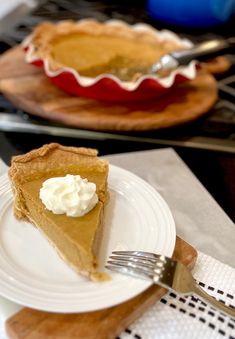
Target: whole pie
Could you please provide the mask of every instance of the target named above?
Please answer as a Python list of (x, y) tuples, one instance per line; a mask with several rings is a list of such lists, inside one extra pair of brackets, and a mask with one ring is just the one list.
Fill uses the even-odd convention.
[[(36, 27), (31, 36), (31, 43), (34, 47), (34, 51), (39, 59), (46, 60), (47, 67), (53, 71), (66, 67), (76, 70), (81, 75), (87, 77), (95, 77), (104, 73), (121, 75), (120, 69), (131, 69), (151, 66), (155, 62), (159, 60), (161, 56), (169, 52), (182, 48), (182, 44), (177, 40), (161, 39), (152, 31), (144, 31), (133, 30), (131, 26), (127, 25), (110, 25), (87, 19), (79, 22), (65, 21), (55, 24), (45, 22)], [(121, 80), (131, 80), (127, 78)]]
[[(108, 277), (103, 273), (99, 273), (97, 267), (97, 258), (102, 235), (104, 206), (107, 199), (107, 189), (108, 163), (104, 160), (97, 158), (97, 151), (93, 149), (70, 147), (66, 147), (58, 144), (52, 143), (43, 146), (26, 154), (13, 157), (11, 166), (9, 170), (9, 175), (12, 185), (14, 196), (14, 213), (17, 218), (27, 220), (34, 224), (43, 233), (58, 252), (62, 258), (78, 272), (88, 277), (92, 280), (103, 280)], [(39, 196), (40, 189), (47, 178), (62, 177), (68, 174), (75, 175), (79, 175), (91, 182), (96, 184), (96, 192), (98, 197), (98, 201), (94, 208), (86, 214), (82, 216), (74, 217), (63, 214), (55, 214), (46, 208)]]

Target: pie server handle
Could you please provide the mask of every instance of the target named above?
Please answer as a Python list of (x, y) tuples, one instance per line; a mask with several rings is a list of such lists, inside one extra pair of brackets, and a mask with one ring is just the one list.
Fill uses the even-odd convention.
[(174, 52), (163, 56), (160, 60), (161, 68), (169, 69), (177, 67), (181, 65), (187, 65), (190, 61), (195, 60), (201, 61), (221, 55), (227, 53), (235, 51), (235, 37), (225, 39), (216, 39), (203, 42), (194, 46), (194, 47), (184, 50)]

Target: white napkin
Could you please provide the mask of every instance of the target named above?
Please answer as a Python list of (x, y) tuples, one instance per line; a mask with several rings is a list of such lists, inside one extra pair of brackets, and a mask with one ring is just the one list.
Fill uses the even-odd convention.
[[(119, 337), (121, 339), (180, 339), (223, 339), (235, 339), (235, 319), (229, 317), (221, 313), (198, 299), (191, 297), (183, 297), (174, 293), (168, 292), (163, 298), (152, 307), (140, 318), (122, 333)], [(235, 269), (218, 261), (211, 257), (199, 252), (197, 262), (192, 272), (199, 285), (216, 298), (223, 301), (228, 305), (235, 307)]]

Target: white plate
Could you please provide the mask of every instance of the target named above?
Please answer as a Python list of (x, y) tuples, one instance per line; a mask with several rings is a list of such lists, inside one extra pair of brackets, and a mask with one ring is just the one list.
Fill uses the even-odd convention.
[[(135, 296), (150, 286), (150, 282), (111, 272), (112, 281), (97, 283), (91, 282), (76, 273), (63, 262), (41, 233), (29, 223), (16, 220), (13, 214), (13, 200), (8, 177), (5, 175), (0, 178), (0, 295), (20, 304), (41, 310), (59, 312), (81, 312), (97, 310), (115, 305)], [(130, 172), (115, 166), (110, 165), (109, 183), (110, 199), (105, 210), (105, 231), (100, 258), (103, 266), (107, 258), (113, 250), (141, 250), (155, 252), (171, 256), (175, 245), (176, 234), (174, 221), (168, 206), (156, 190), (143, 180)]]

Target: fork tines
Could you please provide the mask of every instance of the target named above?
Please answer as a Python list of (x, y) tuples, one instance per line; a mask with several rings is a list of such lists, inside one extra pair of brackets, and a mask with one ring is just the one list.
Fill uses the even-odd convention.
[(148, 278), (152, 279), (156, 274), (160, 275), (166, 260), (165, 256), (147, 252), (139, 251), (114, 251), (107, 262), (106, 268), (110, 269), (114, 271), (144, 278)]

